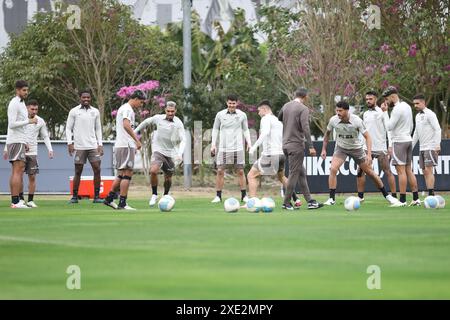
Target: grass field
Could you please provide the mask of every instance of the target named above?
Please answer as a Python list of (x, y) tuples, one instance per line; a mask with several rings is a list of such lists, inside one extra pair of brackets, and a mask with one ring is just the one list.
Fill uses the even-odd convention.
[[(312, 211), (303, 209), (292, 213), (281, 212), (277, 198), (278, 209), (272, 214), (252, 214), (242, 210), (236, 214), (225, 214), (221, 205), (210, 205), (210, 197), (178, 197), (175, 211), (161, 214), (157, 209), (149, 209), (145, 198), (129, 200), (131, 204), (140, 210), (135, 213), (118, 212), (101, 205), (94, 205), (86, 200), (75, 206), (66, 204), (66, 197), (49, 197), (45, 200), (37, 199), (40, 208), (27, 211), (6, 209), (7, 197), (0, 197), (0, 299), (311, 299), (450, 299), (450, 209), (427, 210), (422, 207), (392, 209), (377, 195), (367, 197), (363, 207), (357, 212), (349, 214), (343, 210), (343, 197), (338, 198), (338, 206)], [(69, 265), (78, 265), (81, 270), (81, 290), (67, 290), (66, 285), (67, 275), (66, 270)], [(368, 290), (366, 283), (369, 276), (367, 269), (372, 264), (381, 268), (381, 290)]]

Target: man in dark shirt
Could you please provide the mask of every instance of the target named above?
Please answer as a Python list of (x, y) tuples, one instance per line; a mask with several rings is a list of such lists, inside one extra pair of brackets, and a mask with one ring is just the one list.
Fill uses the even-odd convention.
[(300, 183), (300, 188), (308, 204), (308, 209), (316, 209), (324, 206), (311, 198), (306, 176), (306, 171), (303, 165), (305, 153), (305, 140), (311, 156), (316, 156), (316, 151), (312, 145), (309, 120), (309, 109), (303, 104), (307, 99), (308, 91), (304, 88), (300, 88), (295, 93), (295, 99), (289, 103), (285, 104), (279, 113), (278, 119), (283, 122), (283, 151), (288, 161), (289, 171), (288, 183), (282, 208), (288, 210), (295, 210), (291, 203), (291, 199), (294, 189), (298, 182)]

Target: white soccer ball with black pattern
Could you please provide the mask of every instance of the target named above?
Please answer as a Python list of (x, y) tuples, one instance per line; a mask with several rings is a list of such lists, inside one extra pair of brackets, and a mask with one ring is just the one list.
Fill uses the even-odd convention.
[(175, 204), (175, 199), (169, 195), (165, 195), (159, 200), (158, 205), (158, 206), (161, 212), (169, 212), (174, 208)]
[(347, 211), (354, 211), (359, 209), (360, 207), (360, 202), (359, 198), (354, 196), (347, 197), (344, 203), (344, 206)]
[(224, 211), (232, 213), (232, 212), (236, 212), (239, 210), (240, 206), (240, 205), (239, 201), (235, 198), (231, 197), (231, 198), (226, 199), (224, 203)]

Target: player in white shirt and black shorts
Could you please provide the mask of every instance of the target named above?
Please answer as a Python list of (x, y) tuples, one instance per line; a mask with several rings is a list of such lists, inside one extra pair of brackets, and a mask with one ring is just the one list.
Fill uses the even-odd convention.
[[(26, 127), (26, 131), (28, 150), (25, 154), (25, 172), (28, 176), (28, 200), (26, 203), (27, 207), (36, 208), (37, 206), (34, 201), (34, 195), (36, 188), (36, 176), (39, 172), (38, 159), (37, 161), (38, 148), (38, 144), (37, 140), (39, 136), (43, 139), (48, 151), (49, 158), (52, 159), (54, 155), (49, 136), (45, 121), (37, 115), (39, 106), (37, 100), (30, 100), (26, 103), (29, 119), (37, 118), (37, 124), (28, 124)], [(25, 203), (23, 190), (23, 188), (19, 194), (20, 199)], [(7, 149), (5, 144), (4, 157), (7, 160)]]
[[(261, 118), (260, 129), (260, 134), (258, 139), (250, 149), (249, 153), (252, 155), (257, 151), (258, 147), (262, 146), (263, 151), (258, 159), (253, 165), (247, 176), (249, 187), (249, 197), (256, 197), (259, 176), (277, 176), (285, 190), (287, 183), (287, 179), (284, 172), (285, 164), (285, 157), (282, 146), (283, 128), (283, 124), (277, 117), (273, 115), (270, 101), (264, 100), (258, 104), (258, 113)], [(294, 191), (293, 198), (297, 206), (301, 206), (301, 203)]]
[[(241, 191), (241, 201), (247, 202), (248, 198), (246, 194), (246, 182), (244, 170), (245, 160), (245, 152), (244, 137), (247, 144), (247, 152), (251, 147), (251, 142), (246, 113), (237, 109), (238, 97), (235, 95), (229, 95), (227, 98), (227, 108), (217, 113), (214, 123), (212, 132), (211, 155), (216, 157), (217, 174), (216, 179), (216, 197), (210, 202), (217, 203), (222, 201), (222, 191), (224, 183), (224, 177), (226, 166), (233, 166), (237, 174)], [(217, 148), (217, 140), (219, 137), (219, 144)]]
[(395, 167), (397, 172), (399, 181), (400, 201), (392, 206), (399, 207), (406, 206), (406, 190), (408, 181), (413, 194), (413, 200), (409, 206), (420, 206), (421, 203), (419, 199), (417, 181), (412, 169), (412, 134), (414, 125), (412, 111), (411, 107), (405, 102), (399, 100), (398, 91), (395, 87), (390, 86), (382, 94), (385, 99), (385, 105), (393, 108), (388, 123), (388, 129), (390, 133), (392, 141), (392, 147), (388, 149), (392, 159), (392, 163)]
[[(349, 104), (345, 101), (341, 101), (336, 104), (336, 115), (331, 118), (328, 124), (326, 133), (323, 142), (323, 146), (321, 156), (325, 160), (327, 155), (326, 148), (328, 144), (330, 134), (335, 130), (336, 134), (336, 144), (331, 164), (329, 179), (330, 197), (323, 205), (335, 205), (335, 197), (337, 182), (337, 174), (339, 169), (348, 157), (352, 158), (359, 166), (363, 172), (371, 178), (386, 200), (392, 204), (399, 201), (387, 193), (380, 177), (375, 173), (371, 167), (372, 161), (372, 140), (362, 120), (357, 116), (349, 113)], [(365, 137), (367, 148), (367, 155), (363, 147), (363, 143), (359, 137), (360, 133)]]
[[(390, 158), (387, 151), (387, 146), (391, 147), (392, 143), (389, 132), (387, 129), (387, 124), (389, 120), (389, 115), (377, 106), (377, 93), (374, 91), (367, 91), (365, 98), (368, 110), (363, 113), (363, 122), (369, 133), (372, 141), (372, 159), (377, 159), (379, 165), (385, 176), (386, 175), (392, 196), (396, 198), (396, 183), (395, 178), (390, 168)], [(358, 170), (357, 180), (358, 196), (364, 202), (365, 175), (359, 167)], [(363, 147), (367, 150), (366, 146)]]
[(434, 169), (437, 165), (438, 161), (438, 156), (440, 152), (441, 134), (441, 128), (439, 122), (435, 113), (426, 107), (425, 95), (419, 94), (413, 98), (413, 101), (415, 108), (418, 112), (416, 116), (416, 126), (413, 138), (412, 148), (419, 142), (419, 164), (421, 169), (422, 169), (429, 195), (434, 195), (434, 186), (435, 184)]
[(152, 141), (151, 146), (152, 150), (150, 170), (151, 179), (152, 195), (148, 205), (155, 206), (158, 196), (158, 175), (161, 169), (164, 174), (164, 195), (168, 195), (172, 184), (172, 177), (175, 170), (176, 164), (181, 163), (185, 147), (185, 130), (182, 121), (176, 115), (176, 103), (172, 101), (168, 101), (165, 110), (165, 114), (161, 114), (155, 115), (145, 120), (135, 129), (135, 134), (152, 125), (156, 126), (156, 130), (152, 134)]
[(28, 96), (29, 86), (27, 82), (23, 80), (20, 80), (15, 83), (16, 95), (9, 103), (7, 112), (8, 118), (8, 127), (6, 143), (7, 153), (7, 158), (12, 165), (12, 173), (10, 179), (11, 201), (11, 208), (16, 209), (26, 209), (30, 208), (20, 199), (20, 194), (23, 189), (23, 176), (25, 168), (26, 154), (29, 147), (27, 143), (26, 126), (30, 124), (37, 124), (37, 118), (29, 119), (27, 108), (24, 101)]
[(78, 203), (78, 191), (82, 172), (87, 160), (90, 162), (94, 175), (94, 196), (93, 203), (103, 203), (99, 196), (101, 183), (101, 156), (103, 156), (102, 131), (100, 113), (98, 109), (91, 106), (91, 92), (87, 90), (80, 91), (80, 104), (69, 111), (66, 127), (66, 135), (68, 146), (68, 151), (70, 156), (74, 155), (75, 173), (73, 180), (72, 198), (70, 199), (70, 203)]
[[(114, 181), (110, 191), (103, 203), (108, 206), (114, 209), (131, 210), (136, 210), (127, 204), (128, 189), (132, 179), (135, 160), (135, 154), (142, 146), (137, 135), (133, 130), (135, 123), (135, 111), (142, 107), (146, 99), (146, 95), (141, 91), (137, 89), (130, 97), (129, 101), (118, 109), (116, 117), (116, 142), (114, 148), (115, 159), (114, 160), (116, 169), (118, 174)], [(119, 204), (114, 203), (117, 192), (120, 192)]]

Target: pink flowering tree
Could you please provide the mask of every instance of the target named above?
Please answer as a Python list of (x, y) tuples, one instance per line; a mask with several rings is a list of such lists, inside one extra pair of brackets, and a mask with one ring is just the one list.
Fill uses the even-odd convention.
[[(442, 1), (402, 0), (371, 1), (369, 3), (379, 5), (381, 13), (381, 29), (371, 33), (370, 51), (373, 61), (379, 61), (382, 85), (394, 85), (398, 87), (402, 98), (411, 104), (413, 96), (417, 93), (425, 93), (428, 107), (436, 112), (440, 120), (444, 138), (450, 138), (448, 124), (449, 120), (450, 86), (450, 24), (448, 12), (448, 4)], [(370, 1), (363, 1), (362, 5), (367, 5)]]
[(334, 114), (335, 96), (344, 96), (351, 100), (357, 96), (359, 88), (359, 78), (367, 72), (371, 72), (362, 57), (364, 49), (366, 35), (368, 31), (360, 21), (361, 9), (353, 6), (351, 1), (329, 0), (307, 0), (303, 2), (303, 10), (297, 13), (287, 10), (271, 8), (265, 9), (266, 22), (261, 25), (269, 35), (270, 51), (272, 59), (271, 63), (275, 65), (282, 90), (288, 97), (293, 98), (293, 93), (297, 87), (304, 86), (310, 90), (310, 100), (308, 104), (312, 112), (312, 119), (320, 131), (324, 132), (329, 118)]

